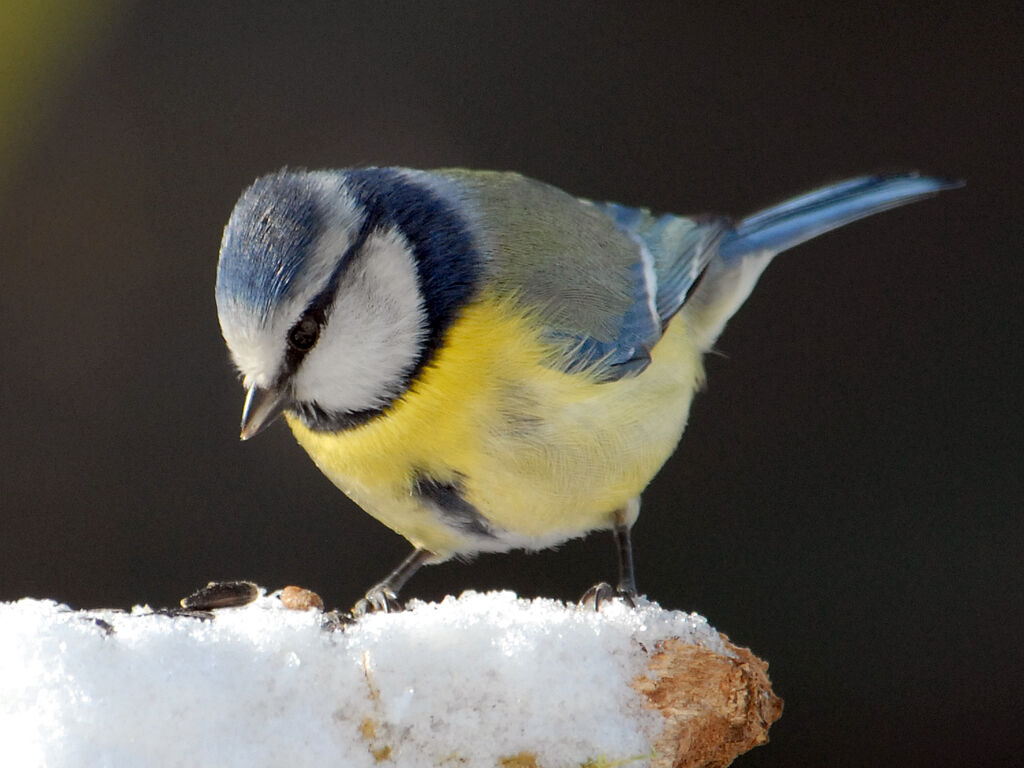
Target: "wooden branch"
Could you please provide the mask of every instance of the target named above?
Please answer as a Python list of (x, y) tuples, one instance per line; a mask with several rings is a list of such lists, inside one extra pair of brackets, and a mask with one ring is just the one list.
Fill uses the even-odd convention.
[(598, 612), (549, 600), (521, 600), (511, 593), (467, 594), (435, 604), (415, 603), (403, 613), (369, 615), (352, 624), (326, 622), (319, 597), (305, 590), (287, 589), (268, 597), (249, 583), (213, 585), (186, 599), (184, 610), (76, 611), (43, 600), (0, 604), (0, 738), (9, 764), (60, 767), (93, 764), (165, 766), (289, 766), (515, 768), (707, 767), (728, 765), (737, 755), (767, 740), (767, 729), (781, 713), (781, 701), (771, 692), (765, 663), (716, 632), (701, 616), (663, 610), (648, 602), (635, 608), (613, 601)]

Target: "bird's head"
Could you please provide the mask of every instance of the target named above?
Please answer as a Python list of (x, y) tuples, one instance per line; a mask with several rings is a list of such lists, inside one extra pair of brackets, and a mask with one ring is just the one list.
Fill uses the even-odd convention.
[[(224, 231), (217, 274), (216, 297), (221, 330), (247, 392), (242, 421), (242, 439), (253, 436), (285, 410), (295, 412), (310, 429), (335, 430), (361, 424), (379, 414), (404, 393), (442, 339), (444, 331), (472, 292), (477, 259), (472, 239), (454, 205), (443, 197), (436, 186), (396, 169), (369, 169), (354, 171), (285, 171), (259, 178), (240, 198)], [(438, 227), (450, 236), (438, 239)]]

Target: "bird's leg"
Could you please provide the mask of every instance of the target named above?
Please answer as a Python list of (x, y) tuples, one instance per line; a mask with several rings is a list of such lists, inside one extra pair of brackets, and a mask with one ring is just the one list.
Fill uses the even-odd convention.
[(613, 534), (616, 544), (618, 556), (618, 564), (619, 578), (616, 590), (617, 595), (625, 599), (631, 604), (635, 604), (635, 600), (638, 596), (635, 579), (632, 545), (631, 540), (631, 525), (618, 521), (613, 529)]
[(599, 583), (587, 590), (579, 601), (581, 605), (592, 605), (596, 609), (600, 608), (601, 603), (616, 597), (623, 599), (628, 605), (635, 607), (638, 595), (635, 579), (630, 529), (638, 511), (639, 499), (634, 499), (624, 508), (616, 511), (612, 529), (617, 551), (619, 580), (614, 590), (607, 582)]
[(397, 601), (397, 594), (413, 574), (436, 557), (432, 552), (421, 548), (417, 548), (408, 556), (386, 577), (367, 591), (364, 598), (357, 602), (352, 610), (352, 616), (358, 617), (371, 612), (394, 612), (402, 610), (402, 604)]

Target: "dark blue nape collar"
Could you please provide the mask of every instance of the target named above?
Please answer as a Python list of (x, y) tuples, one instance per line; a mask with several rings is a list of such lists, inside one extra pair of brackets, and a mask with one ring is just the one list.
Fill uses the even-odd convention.
[(451, 203), (428, 185), (410, 178), (397, 169), (385, 168), (371, 168), (348, 171), (348, 188), (367, 215), (366, 225), (371, 229), (396, 229), (406, 238), (413, 250), (429, 323), (429, 333), (422, 360), (417, 367), (417, 372), (441, 345), (445, 333), (462, 309), (476, 294), (482, 273), (482, 261), (466, 220)]

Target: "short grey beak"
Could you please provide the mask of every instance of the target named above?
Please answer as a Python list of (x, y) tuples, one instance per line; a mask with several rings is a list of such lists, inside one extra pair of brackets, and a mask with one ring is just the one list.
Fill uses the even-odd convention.
[(253, 385), (248, 391), (243, 408), (240, 437), (244, 442), (257, 434), (274, 421), (284, 410), (285, 397), (279, 388), (270, 388), (264, 389)]

